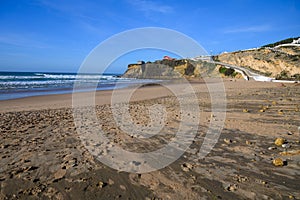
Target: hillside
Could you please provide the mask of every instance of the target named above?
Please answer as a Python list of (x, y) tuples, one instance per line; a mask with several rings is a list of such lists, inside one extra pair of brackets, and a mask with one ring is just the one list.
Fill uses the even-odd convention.
[(299, 80), (300, 74), (300, 37), (295, 37), (282, 40), (271, 44), (265, 45), (259, 48), (228, 53), (224, 53), (214, 57), (214, 60), (217, 61), (243, 67), (267, 76), (278, 79), (295, 79)]
[(197, 77), (204, 73), (210, 76), (212, 76), (217, 73), (221, 73), (225, 76), (243, 77), (235, 75), (239, 74), (235, 70), (231, 69), (227, 71), (224, 67), (221, 68), (222, 63), (236, 66), (254, 73), (273, 78), (288, 80), (300, 80), (300, 37), (296, 38), (291, 38), (277, 42), (258, 48), (233, 52), (220, 54), (211, 58), (220, 64), (216, 65), (211, 63), (209, 59), (201, 59), (201, 56), (197, 58), (193, 59), (170, 60), (168, 59), (159, 60), (154, 62), (150, 62), (137, 64), (129, 64), (127, 70), (123, 76), (130, 78), (157, 78), (162, 79), (183, 77)]
[(278, 77), (282, 72), (286, 72), (290, 78), (300, 73), (300, 46), (283, 46), (275, 48), (264, 47), (260, 48), (251, 50), (240, 51), (229, 53), (224, 53), (214, 57), (215, 60), (218, 61), (242, 67), (253, 70), (270, 77)]

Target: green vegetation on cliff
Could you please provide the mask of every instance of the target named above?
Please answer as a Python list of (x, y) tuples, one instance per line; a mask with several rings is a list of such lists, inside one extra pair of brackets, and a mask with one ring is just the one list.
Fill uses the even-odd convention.
[(285, 70), (284, 70), (274, 78), (277, 80), (287, 80), (300, 81), (300, 74), (289, 75), (291, 74)]
[(282, 44), (287, 44), (291, 43), (295, 40), (299, 39), (300, 37), (296, 37), (294, 38), (290, 38), (286, 39), (273, 43), (262, 46), (263, 47), (275, 47)]
[(235, 72), (235, 70), (231, 68), (227, 68), (222, 66), (219, 68), (219, 71), (220, 73), (225, 75), (226, 76), (234, 77), (239, 73)]

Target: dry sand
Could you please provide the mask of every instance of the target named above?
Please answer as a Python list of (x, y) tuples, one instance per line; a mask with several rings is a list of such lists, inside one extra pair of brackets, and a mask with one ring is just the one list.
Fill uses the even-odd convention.
[[(119, 172), (106, 166), (100, 162), (83, 146), (75, 127), (71, 108), (72, 102), (70, 94), (33, 97), (0, 102), (0, 134), (0, 199), (300, 199), (300, 149), (298, 128), (300, 124), (300, 84), (267, 83), (225, 80), (227, 100), (227, 108), (225, 126), (217, 143), (211, 152), (204, 159), (199, 159), (197, 154), (202, 143), (211, 120), (216, 120), (211, 116), (210, 99), (204, 82), (194, 80), (192, 84), (197, 92), (198, 102), (194, 102), (200, 105), (201, 117), (197, 134), (193, 143), (183, 156), (172, 164), (158, 171), (142, 174)], [(177, 130), (180, 122), (179, 117), (178, 102), (175, 96), (167, 89), (157, 86), (150, 86), (139, 89), (131, 99), (130, 112), (135, 123), (147, 125), (149, 118), (146, 107), (157, 104), (164, 105), (167, 112), (166, 125), (162, 130), (160, 135), (147, 141), (140, 141), (125, 134), (118, 128), (111, 114), (110, 103), (111, 91), (96, 92), (96, 111), (103, 130), (113, 143), (131, 151), (142, 152), (152, 151), (163, 146)], [(289, 146), (286, 150), (280, 146), (276, 146), (274, 142), (277, 137), (284, 138)], [(284, 166), (275, 167), (272, 163), (275, 158), (281, 158), (284, 162)], [(279, 153), (287, 151), (286, 155)], [(122, 92), (129, 92), (125, 88)]]

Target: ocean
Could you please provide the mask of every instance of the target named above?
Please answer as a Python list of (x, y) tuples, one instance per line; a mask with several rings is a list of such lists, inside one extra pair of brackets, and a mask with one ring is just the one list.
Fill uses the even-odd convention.
[(34, 96), (54, 94), (59, 94), (72, 93), (73, 89), (73, 85), (76, 81), (80, 81), (84, 86), (83, 91), (87, 91), (98, 82), (97, 86), (97, 90), (107, 90), (118, 89), (128, 87), (134, 84), (138, 84), (151, 83), (159, 80), (139, 79), (135, 79), (123, 78), (116, 74), (105, 74), (101, 75), (93, 74), (60, 73), (31, 72), (0, 72), (0, 100), (4, 100), (20, 98)]

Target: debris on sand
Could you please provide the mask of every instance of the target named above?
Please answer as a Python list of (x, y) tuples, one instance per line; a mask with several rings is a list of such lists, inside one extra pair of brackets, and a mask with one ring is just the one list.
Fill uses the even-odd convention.
[(283, 110), (279, 109), (281, 110), (278, 110), (278, 114), (281, 115), (283, 115)]
[(61, 179), (66, 175), (66, 170), (64, 169), (60, 169), (57, 171), (56, 172), (54, 175), (54, 181)]
[(232, 191), (230, 192), (237, 190), (237, 185), (235, 184), (231, 185), (233, 184), (228, 185), (225, 189), (228, 191)]
[(188, 163), (185, 163), (181, 165), (182, 170), (186, 172), (187, 172), (191, 170), (193, 166), (192, 165)]
[(282, 147), (286, 149), (291, 147), (291, 145), (287, 143), (285, 143), (281, 145)]
[(249, 113), (249, 110), (247, 109), (243, 109), (244, 114), (245, 113)]
[(283, 138), (277, 138), (274, 143), (276, 144), (274, 145), (281, 146), (283, 145), (281, 144), (284, 144), (286, 140)]
[(227, 138), (225, 138), (224, 141), (226, 144), (231, 144), (232, 142), (232, 140)]
[(101, 188), (105, 187), (105, 186), (109, 184), (106, 183), (101, 181), (100, 180), (97, 184), (98, 187)]
[(124, 185), (120, 185), (120, 189), (124, 190), (125, 192), (126, 188)]
[(273, 165), (276, 166), (284, 166), (285, 164), (285, 163), (281, 158), (277, 158), (273, 160)]
[(248, 140), (247, 139), (245, 143), (248, 145), (252, 145), (254, 143)]
[(287, 156), (291, 156), (300, 155), (300, 150), (290, 150), (292, 151), (288, 151), (280, 152), (280, 155)]
[(275, 150), (277, 148), (275, 147), (268, 147), (268, 150)]

